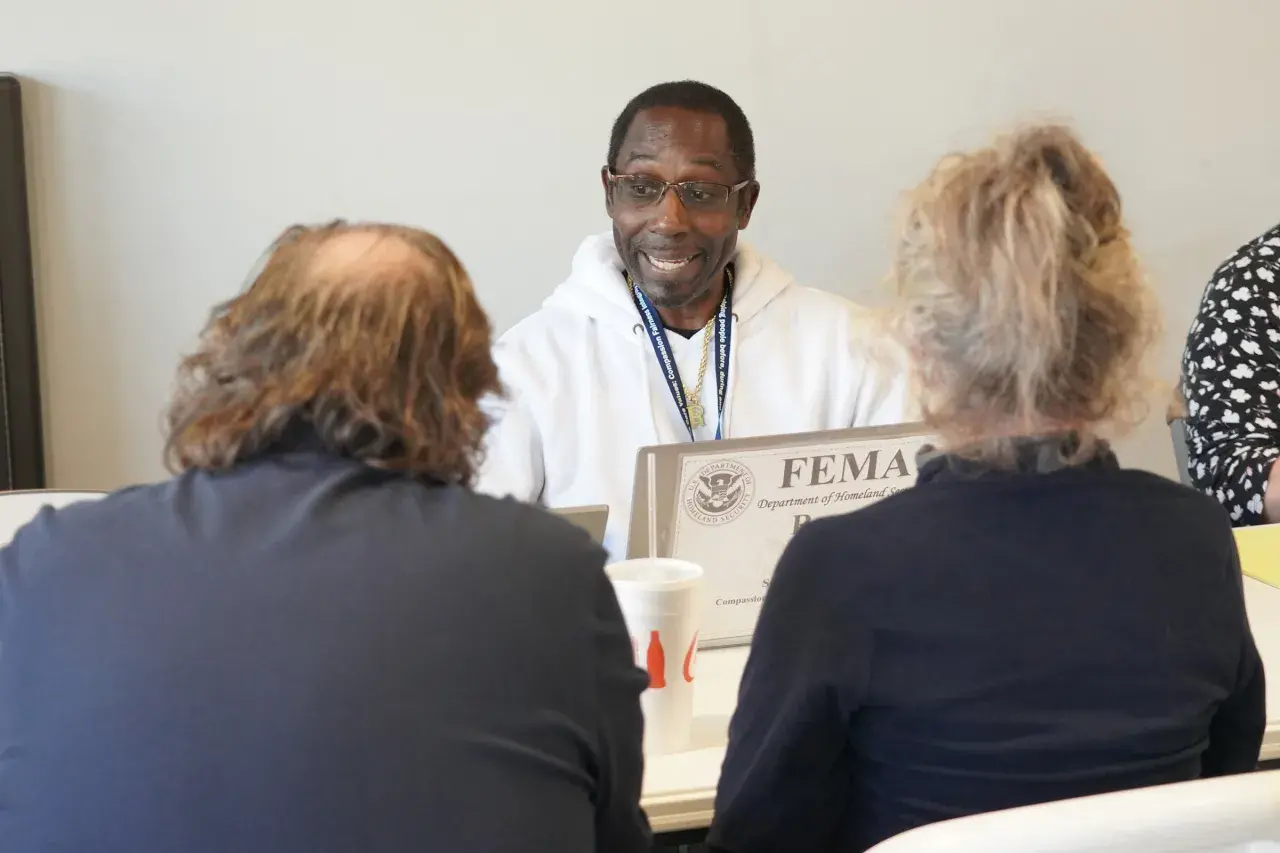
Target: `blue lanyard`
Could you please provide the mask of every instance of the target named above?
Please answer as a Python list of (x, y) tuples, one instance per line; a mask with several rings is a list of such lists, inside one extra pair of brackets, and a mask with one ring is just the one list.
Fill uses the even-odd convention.
[[(689, 404), (674, 356), (671, 351), (664, 327), (656, 310), (649, 299), (628, 275), (627, 280), (631, 287), (633, 297), (671, 395), (680, 413), (692, 442), (697, 440), (689, 411)], [(732, 299), (733, 273), (731, 266), (726, 268), (724, 294), (715, 321), (715, 354), (718, 418), (715, 440), (721, 440), (729, 370), (732, 327)]]

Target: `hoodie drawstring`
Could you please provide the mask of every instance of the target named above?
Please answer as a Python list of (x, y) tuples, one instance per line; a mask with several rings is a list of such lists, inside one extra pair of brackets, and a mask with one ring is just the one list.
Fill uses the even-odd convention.
[(659, 407), (653, 399), (649, 379), (649, 365), (653, 360), (652, 354), (643, 337), (645, 330), (642, 324), (636, 323), (632, 330), (634, 336), (640, 337), (640, 345), (636, 348), (639, 355), (638, 367), (640, 375), (639, 389), (649, 398), (650, 423), (653, 430), (653, 445), (663, 444), (662, 435), (659, 419)]

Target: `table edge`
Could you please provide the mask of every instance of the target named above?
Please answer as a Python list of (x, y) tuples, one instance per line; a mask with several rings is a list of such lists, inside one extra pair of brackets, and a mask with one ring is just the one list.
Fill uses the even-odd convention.
[(695, 829), (704, 829), (710, 826), (714, 813), (715, 790), (710, 788), (683, 791), (677, 794), (670, 794), (642, 799), (641, 805), (648, 818), (653, 833), (664, 833)]
[[(641, 805), (646, 814), (653, 832), (657, 834), (708, 828), (714, 816), (714, 804), (715, 790), (710, 788), (686, 790), (642, 798)], [(1259, 761), (1272, 761), (1280, 759), (1280, 725), (1268, 725), (1259, 756)]]

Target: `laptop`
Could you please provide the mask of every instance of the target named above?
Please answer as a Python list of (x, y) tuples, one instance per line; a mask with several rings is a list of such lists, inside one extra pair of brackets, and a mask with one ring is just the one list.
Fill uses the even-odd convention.
[(597, 544), (603, 544), (609, 513), (608, 507), (604, 505), (561, 508), (555, 508), (550, 511), (588, 532)]

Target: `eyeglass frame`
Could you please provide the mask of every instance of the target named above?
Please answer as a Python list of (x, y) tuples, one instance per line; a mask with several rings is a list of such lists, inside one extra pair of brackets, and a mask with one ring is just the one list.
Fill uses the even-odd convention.
[(651, 204), (636, 208), (642, 210), (658, 206), (666, 196), (668, 192), (675, 188), (677, 197), (685, 208), (689, 209), (679, 191), (679, 187), (692, 184), (705, 184), (721, 187), (728, 191), (723, 208), (708, 212), (718, 213), (729, 209), (729, 203), (734, 195), (756, 183), (755, 179), (751, 178), (734, 185), (725, 185), (715, 181), (697, 180), (670, 182), (644, 175), (615, 173), (611, 168), (606, 166), (603, 170), (608, 182), (611, 195), (615, 191), (617, 181), (622, 178), (631, 178), (642, 179), (659, 183), (663, 185), (662, 191)]

